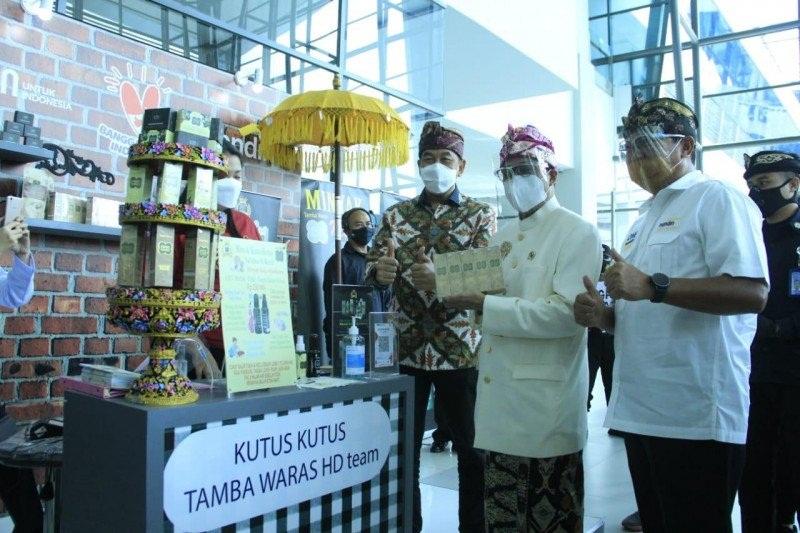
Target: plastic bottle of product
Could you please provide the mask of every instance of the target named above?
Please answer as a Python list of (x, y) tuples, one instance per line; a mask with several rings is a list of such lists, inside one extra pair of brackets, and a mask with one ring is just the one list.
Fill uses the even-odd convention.
[(307, 362), (306, 357), (306, 350), (303, 335), (297, 335), (296, 346), (295, 345), (296, 355), (296, 371), (298, 379), (306, 377), (306, 368)]
[(255, 334), (261, 334), (262, 332), (261, 312), (260, 309), (258, 295), (253, 293), (253, 311), (255, 319)]
[(266, 295), (262, 294), (261, 311), (261, 326), (264, 334), (269, 334), (271, 330), (270, 321), (270, 316), (268, 303), (266, 297)]
[(364, 337), (360, 335), (355, 316), (352, 316), (352, 324), (348, 331), (348, 335), (344, 337), (344, 343), (345, 375), (363, 375), (365, 372), (365, 359), (366, 349)]
[(306, 377), (317, 377), (321, 361), (319, 335), (315, 334), (311, 334), (309, 338), (309, 343), (307, 351)]

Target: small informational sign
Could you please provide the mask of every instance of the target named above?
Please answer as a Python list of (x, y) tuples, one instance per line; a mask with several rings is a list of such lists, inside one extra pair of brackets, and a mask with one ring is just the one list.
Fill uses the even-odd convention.
[(274, 243), (227, 237), (220, 237), (219, 254), (220, 287), (222, 294), (222, 318), (228, 393), (232, 393), (293, 384), (297, 378), (288, 281), (288, 267), (286, 244)]
[(192, 532), (206, 531), (239, 522), (369, 481), (379, 474), (388, 457), (392, 436), (389, 418), (384, 408), (377, 402), (361, 402), (280, 417), (269, 415), (263, 420), (210, 428), (190, 434), (173, 451), (164, 470), (164, 511), (176, 530)]
[(370, 368), (372, 373), (399, 373), (399, 349), (398, 334), (396, 324), (396, 313), (386, 312), (378, 312), (369, 314), (369, 323), (371, 358)]

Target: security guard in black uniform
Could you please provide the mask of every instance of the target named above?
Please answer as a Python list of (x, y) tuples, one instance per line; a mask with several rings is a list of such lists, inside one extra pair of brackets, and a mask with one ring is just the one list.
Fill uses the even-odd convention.
[(745, 466), (739, 492), (743, 533), (797, 532), (793, 524), (800, 507), (800, 208), (798, 204), (798, 190), (800, 186), (800, 158), (797, 154), (775, 151), (762, 151), (750, 157), (745, 155), (745, 174), (751, 197), (764, 215), (763, 233), (767, 253), (770, 278), (770, 291), (766, 307), (758, 317), (758, 329), (751, 350), (750, 407)]

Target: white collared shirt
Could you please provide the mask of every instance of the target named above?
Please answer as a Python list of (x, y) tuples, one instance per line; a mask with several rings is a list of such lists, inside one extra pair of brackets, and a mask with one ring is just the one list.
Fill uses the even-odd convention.
[[(756, 330), (756, 314), (720, 316), (688, 310), (662, 303), (615, 301), (615, 360), (612, 393), (605, 425), (618, 430), (659, 437), (744, 443), (746, 439), (749, 402), (750, 345)], [(660, 272), (674, 278), (703, 278), (723, 275), (768, 280), (768, 268), (761, 230), (761, 215), (750, 199), (722, 182), (709, 179), (698, 171), (692, 171), (658, 193), (630, 229), (621, 250), (626, 260), (648, 275)]]

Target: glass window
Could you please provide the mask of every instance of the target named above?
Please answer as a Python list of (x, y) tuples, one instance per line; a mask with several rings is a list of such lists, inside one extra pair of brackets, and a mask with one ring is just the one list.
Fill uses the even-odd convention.
[(315, 58), (328, 62), (335, 61), (338, 36), (338, 16), (339, 4), (338, 0), (296, 0), (291, 2), (278, 0), (225, 0), (225, 2), (209, 2), (193, 0), (177, 0), (181, 3), (232, 26), (278, 42)]
[(761, 0), (757, 2), (743, 2), (727, 0), (697, 0), (698, 4), (700, 37), (707, 37), (718, 36), (741, 31), (768, 26), (798, 19), (798, 2), (791, 0)]
[(610, 50), (608, 32), (608, 22), (607, 18), (601, 18), (599, 19), (589, 20), (590, 40), (593, 48), (595, 47), (601, 51), (606, 56), (610, 54)]
[(715, 144), (800, 135), (800, 102), (798, 98), (800, 83), (791, 86), (773, 89), (769, 89), (719, 96), (708, 96), (703, 99), (703, 142), (707, 144)]
[(67, 9), (73, 11), (76, 18), (92, 25), (117, 33), (120, 31), (120, 12), (119, 0), (85, 0), (76, 2), (75, 0), (68, 2)]
[(611, 16), (611, 50), (614, 56), (630, 52), (653, 48), (664, 45), (667, 28), (667, 10), (663, 4), (652, 7), (648, 6), (640, 9)]
[(799, 30), (789, 30), (713, 45), (702, 48), (702, 53), (705, 64), (702, 70), (702, 88), (705, 93), (721, 92), (739, 89), (749, 89), (794, 82), (800, 80), (800, 48), (798, 44)]
[(396, 2), (349, 2), (347, 38), (347, 57), (344, 64), (347, 71), (364, 78), (411, 95), (436, 107), (442, 106), (443, 90), (443, 30), (444, 10), (431, 0), (405, 0)]
[(162, 26), (162, 7), (156, 4), (143, 0), (126, 0), (121, 6), (121, 34), (126, 37), (157, 47), (161, 48), (163, 43)]
[(589, 16), (594, 17), (604, 15), (608, 12), (608, 0), (589, 0)]

